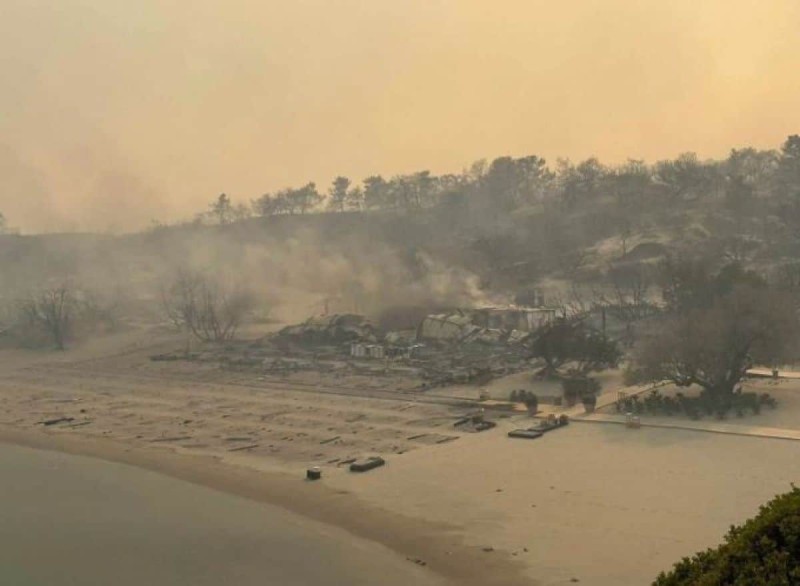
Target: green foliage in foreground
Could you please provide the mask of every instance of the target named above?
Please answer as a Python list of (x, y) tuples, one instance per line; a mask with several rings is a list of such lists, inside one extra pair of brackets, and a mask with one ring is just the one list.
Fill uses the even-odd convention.
[(793, 486), (791, 491), (776, 497), (761, 508), (757, 516), (738, 527), (732, 527), (726, 536), (724, 543), (717, 548), (698, 553), (691, 558), (684, 558), (668, 573), (663, 573), (654, 581), (654, 586), (716, 586), (720, 585), (741, 586), (787, 586), (800, 584), (800, 489)]

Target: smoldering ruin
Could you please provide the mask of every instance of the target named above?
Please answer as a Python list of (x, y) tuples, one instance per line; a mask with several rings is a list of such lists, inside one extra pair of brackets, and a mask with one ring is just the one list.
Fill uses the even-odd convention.
[(530, 344), (541, 328), (554, 322), (558, 316), (558, 310), (550, 307), (511, 307), (456, 308), (440, 313), (426, 314), (415, 323), (412, 318), (423, 313), (419, 308), (391, 308), (383, 314), (397, 325), (399, 314), (405, 314), (406, 328), (387, 329), (386, 324), (359, 314), (337, 313), (310, 317), (303, 322), (284, 327), (255, 341), (228, 343), (221, 347), (199, 351), (183, 350), (154, 356), (153, 360), (185, 360), (216, 363), (229, 369), (243, 369), (272, 374), (286, 374), (308, 371), (324, 372), (332, 376), (359, 375), (375, 377), (397, 377), (418, 381), (419, 391), (454, 384), (483, 384), (494, 378), (534, 368), (539, 363), (532, 354)]

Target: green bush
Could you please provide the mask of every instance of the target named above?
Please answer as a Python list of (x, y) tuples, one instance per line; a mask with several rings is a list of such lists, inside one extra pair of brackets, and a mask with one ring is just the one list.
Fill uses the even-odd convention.
[(700, 552), (679, 562), (667, 573), (663, 573), (654, 581), (654, 586), (788, 586), (800, 584), (800, 489), (793, 486), (791, 491), (776, 497), (761, 508), (757, 516), (738, 527), (732, 527), (719, 547)]
[(768, 405), (774, 409), (777, 405), (777, 401), (767, 393), (760, 395), (753, 392), (736, 392), (724, 401), (705, 391), (701, 391), (698, 397), (691, 397), (679, 392), (673, 397), (661, 394), (657, 389), (653, 389), (641, 400), (638, 395), (620, 398), (616, 403), (616, 409), (618, 413), (625, 413), (630, 412), (639, 414), (664, 415), (684, 414), (694, 421), (706, 416), (713, 416), (721, 420), (726, 419), (730, 412), (742, 418), (750, 410), (755, 416), (761, 412), (762, 405)]
[(569, 402), (573, 403), (579, 399), (588, 396), (594, 396), (600, 389), (600, 384), (596, 379), (583, 377), (571, 377), (562, 379), (561, 383), (565, 399)]

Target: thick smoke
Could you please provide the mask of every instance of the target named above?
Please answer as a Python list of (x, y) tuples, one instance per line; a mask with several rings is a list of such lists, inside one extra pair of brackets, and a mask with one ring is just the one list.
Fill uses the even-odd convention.
[(459, 267), (445, 265), (422, 250), (398, 250), (379, 242), (351, 242), (343, 247), (326, 245), (312, 232), (305, 232), (270, 249), (248, 246), (244, 259), (247, 274), (257, 275), (256, 285), (275, 303), (275, 315), (290, 322), (323, 311), (353, 312), (375, 316), (392, 307), (439, 307), (489, 303), (492, 299), (480, 288), (477, 276)]
[(355, 229), (333, 236), (325, 230), (325, 219), (320, 226), (274, 230), (272, 225), (193, 226), (159, 229), (131, 236), (52, 235), (48, 237), (0, 236), (0, 298), (10, 302), (37, 289), (65, 282), (75, 287), (114, 301), (114, 305), (134, 315), (155, 318), (160, 314), (160, 295), (182, 270), (202, 272), (231, 287), (247, 290), (256, 300), (260, 314), (284, 322), (294, 322), (327, 312), (354, 312), (377, 318), (385, 311), (400, 308), (433, 309), (504, 302), (483, 290), (477, 275), (421, 248), (403, 240), (374, 238), (367, 223), (365, 231)]

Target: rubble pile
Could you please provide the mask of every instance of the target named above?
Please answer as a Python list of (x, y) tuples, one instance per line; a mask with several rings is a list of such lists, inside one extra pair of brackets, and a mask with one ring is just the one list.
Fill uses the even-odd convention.
[(417, 378), (421, 388), (461, 384), (484, 384), (494, 378), (528, 369), (533, 366), (526, 343), (535, 335), (538, 327), (554, 317), (554, 312), (541, 309), (490, 309), (458, 310), (448, 313), (427, 315), (414, 330), (383, 332), (365, 316), (354, 314), (335, 314), (310, 318), (302, 323), (288, 326), (255, 342), (237, 342), (191, 355), (161, 355), (153, 358), (158, 360), (187, 359), (205, 362), (216, 362), (230, 368), (257, 370), (272, 374), (288, 374), (311, 370), (324, 373), (375, 376), (393, 375)]
[(287, 326), (278, 332), (278, 337), (294, 341), (294, 343), (312, 345), (337, 344), (354, 341), (363, 342), (368, 341), (372, 343), (377, 342), (376, 328), (365, 316), (354, 314), (335, 314), (326, 316), (313, 317), (301, 324)]

